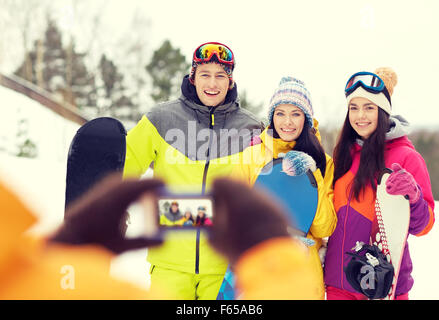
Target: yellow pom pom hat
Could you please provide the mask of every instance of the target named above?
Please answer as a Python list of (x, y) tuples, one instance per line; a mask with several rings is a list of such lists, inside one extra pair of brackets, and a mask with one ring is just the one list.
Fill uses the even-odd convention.
[(345, 88), (345, 93), (348, 105), (353, 98), (358, 97), (362, 97), (371, 101), (390, 115), (392, 111), (391, 97), (393, 93), (394, 88), (397, 83), (397, 75), (391, 68), (383, 67), (375, 70), (375, 73), (367, 72), (358, 72), (351, 76), (348, 81)]

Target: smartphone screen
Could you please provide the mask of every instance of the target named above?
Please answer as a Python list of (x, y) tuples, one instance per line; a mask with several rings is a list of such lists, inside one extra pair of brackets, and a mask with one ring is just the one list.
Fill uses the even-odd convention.
[(129, 216), (129, 222), (125, 237), (127, 238), (146, 237), (154, 237), (164, 231), (185, 231), (197, 228), (209, 228), (212, 224), (214, 213), (213, 201), (210, 196), (190, 195), (170, 195), (168, 192), (166, 196), (154, 196), (150, 194), (146, 194), (140, 198), (137, 202), (128, 208)]
[(167, 228), (171, 227), (174, 229), (182, 228), (207, 227), (212, 226), (213, 216), (213, 202), (210, 196), (177, 195), (179, 196), (166, 196), (158, 198), (157, 205), (158, 220), (161, 228)]

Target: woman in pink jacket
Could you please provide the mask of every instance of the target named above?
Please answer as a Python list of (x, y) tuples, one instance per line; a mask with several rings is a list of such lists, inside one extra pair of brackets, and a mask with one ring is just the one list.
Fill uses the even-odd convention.
[[(410, 203), (410, 215), (409, 234), (420, 236), (429, 232), (434, 222), (434, 204), (429, 175), (424, 160), (407, 137), (409, 125), (402, 117), (392, 115), (391, 95), (397, 82), (397, 77), (394, 71), (388, 68), (380, 68), (373, 73), (365, 72), (356, 73), (349, 79), (345, 89), (347, 99), (348, 111), (340, 136), (334, 151), (334, 205), (337, 212), (338, 222), (335, 231), (329, 239), (325, 265), (325, 281), (328, 300), (337, 299), (366, 299), (366, 296), (356, 292), (348, 282), (343, 271), (351, 259), (345, 252), (350, 252), (358, 240), (369, 244), (371, 228), (375, 215), (374, 204), (376, 196), (376, 186), (377, 176), (385, 166), (393, 170), (386, 184), (386, 191), (390, 194), (407, 195)], [(412, 288), (414, 280), (411, 276), (412, 264), (407, 243), (406, 243), (396, 289), (396, 299), (408, 299), (408, 292)]]

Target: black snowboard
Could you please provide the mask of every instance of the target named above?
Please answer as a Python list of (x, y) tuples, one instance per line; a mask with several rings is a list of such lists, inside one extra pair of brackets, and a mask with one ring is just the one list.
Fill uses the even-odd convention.
[(109, 174), (115, 172), (123, 172), (126, 150), (126, 131), (121, 122), (113, 118), (105, 117), (90, 120), (80, 128), (79, 128), (71, 143), (68, 155), (66, 182), (65, 208), (87, 191), (96, 183)]

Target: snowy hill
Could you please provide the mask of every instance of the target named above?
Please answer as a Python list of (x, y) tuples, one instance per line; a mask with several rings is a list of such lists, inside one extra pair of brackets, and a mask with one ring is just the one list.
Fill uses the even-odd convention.
[[(20, 190), (26, 199), (27, 203), (38, 212), (45, 213), (36, 231), (41, 232), (46, 232), (54, 228), (62, 219), (58, 214), (63, 212), (64, 204), (65, 170), (69, 145), (79, 125), (66, 120), (57, 114), (33, 100), (12, 90), (0, 86), (1, 115), (0, 120), (0, 171), (2, 179), (6, 180)], [(37, 146), (37, 157), (33, 159), (15, 157), (17, 140), (17, 129), (18, 123), (24, 119), (28, 138)]]
[[(436, 253), (436, 247), (439, 243), (439, 228), (437, 220), (429, 234), (421, 237), (409, 236), (409, 247), (413, 265), (412, 277), (414, 278), (414, 285), (409, 294), (409, 299), (432, 300), (430, 299), (439, 300), (439, 294), (437, 289), (439, 284), (439, 278), (436, 273), (439, 262), (439, 257)], [(439, 206), (439, 201), (435, 201), (435, 212), (437, 213)]]
[[(36, 159), (17, 158), (0, 149), (0, 177), (12, 186), (27, 204), (34, 209), (39, 216), (40, 221), (31, 231), (36, 233), (46, 234), (52, 231), (62, 222), (64, 209), (66, 165), (68, 148), (71, 140), (79, 126), (67, 121), (33, 101), (21, 95), (0, 86), (0, 101), (2, 101), (2, 116), (0, 120), (0, 137), (7, 137), (2, 140), (12, 141), (15, 130), (14, 126), (17, 122), (17, 115), (25, 115), (29, 120), (29, 133), (38, 146), (39, 153)], [(439, 227), (435, 226), (428, 235), (418, 238), (410, 235), (409, 240), (410, 251), (414, 267), (412, 275), (415, 280), (415, 284), (409, 295), (411, 299), (439, 299), (439, 279), (436, 275), (436, 267), (439, 263), (439, 257), (434, 254), (436, 250), (435, 246), (439, 243)], [(149, 281), (148, 266), (146, 259), (147, 249), (125, 253), (114, 260), (111, 271), (114, 276), (130, 281), (142, 287), (148, 287)], [(439, 202), (436, 202), (436, 209), (439, 205)]]

